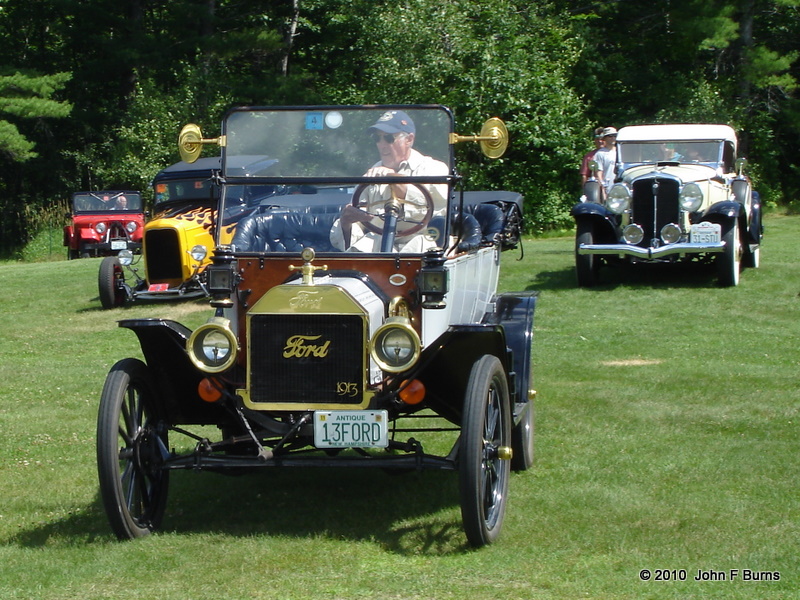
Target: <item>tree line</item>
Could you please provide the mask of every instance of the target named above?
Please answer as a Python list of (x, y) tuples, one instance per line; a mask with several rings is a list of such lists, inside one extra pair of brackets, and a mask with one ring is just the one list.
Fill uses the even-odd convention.
[(474, 189), (511, 189), (525, 194), (528, 231), (571, 227), (570, 208), (579, 194), (577, 171), (582, 154), (590, 147), (593, 127), (662, 122), (712, 122), (733, 124), (763, 200), (772, 205), (794, 202), (800, 185), (796, 155), (800, 113), (797, 97), (800, 0), (475, 0), (53, 0), (7, 0), (0, 3), (0, 29), (6, 42), (0, 49), (0, 249), (6, 253), (28, 240), (36, 226), (35, 214), (65, 201), (74, 190), (122, 188), (146, 190), (156, 172), (177, 160), (176, 138), (182, 124), (196, 122), (213, 135), (226, 109), (235, 105), (441, 103), (453, 108), (459, 133), (475, 133), (488, 116), (502, 117), (508, 125), (512, 144), (505, 158), (487, 164), (473, 147), (459, 146), (461, 171)]

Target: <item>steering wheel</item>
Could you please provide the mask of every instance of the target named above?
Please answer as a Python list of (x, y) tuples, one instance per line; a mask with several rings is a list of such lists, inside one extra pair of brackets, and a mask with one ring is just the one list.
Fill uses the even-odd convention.
[[(426, 202), (426, 211), (421, 220), (407, 220), (398, 216), (400, 201), (393, 196), (385, 205), (386, 210), (383, 215), (373, 215), (359, 206), (359, 202), (363, 192), (374, 184), (360, 184), (353, 193), (351, 206), (363, 214), (363, 219), (352, 219), (352, 222), (358, 222), (369, 232), (382, 236), (384, 242), (389, 238), (392, 244), (395, 237), (407, 237), (420, 231), (428, 225), (433, 215), (434, 209), (434, 204), (431, 194), (423, 185), (412, 183), (422, 194)], [(373, 223), (370, 218), (376, 216), (383, 220), (383, 226)], [(345, 233), (347, 246), (349, 244), (349, 226)]]

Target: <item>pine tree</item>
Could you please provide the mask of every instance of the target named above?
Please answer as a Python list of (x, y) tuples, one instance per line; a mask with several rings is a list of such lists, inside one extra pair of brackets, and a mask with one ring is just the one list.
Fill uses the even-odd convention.
[(48, 118), (63, 118), (72, 111), (72, 104), (52, 99), (53, 95), (64, 87), (71, 77), (70, 73), (59, 73), (52, 75), (40, 75), (26, 74), (18, 71), (8, 75), (0, 75), (0, 114), (8, 116), (10, 120), (0, 119), (0, 151), (11, 160), (15, 162), (24, 162), (38, 155), (34, 150), (34, 144), (27, 139), (13, 122), (20, 119), (33, 120)]

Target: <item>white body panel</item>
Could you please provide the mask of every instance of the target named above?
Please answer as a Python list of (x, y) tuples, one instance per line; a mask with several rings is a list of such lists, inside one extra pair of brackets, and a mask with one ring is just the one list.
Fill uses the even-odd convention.
[(435, 341), (450, 325), (480, 323), (485, 313), (492, 310), (492, 302), (497, 290), (499, 275), (499, 247), (480, 248), (475, 252), (460, 256), (445, 263), (449, 276), (449, 288), (445, 299), (446, 307), (442, 309), (422, 309), (422, 343), (424, 347)]

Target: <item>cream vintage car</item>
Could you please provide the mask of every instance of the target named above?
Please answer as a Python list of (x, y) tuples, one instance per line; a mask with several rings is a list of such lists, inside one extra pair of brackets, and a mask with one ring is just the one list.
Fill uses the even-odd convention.
[(737, 157), (737, 137), (731, 126), (708, 124), (634, 125), (620, 129), (617, 138), (616, 182), (606, 191), (596, 179), (590, 179), (584, 189), (584, 201), (575, 205), (572, 212), (577, 227), (575, 252), (578, 286), (591, 286), (597, 283), (600, 265), (621, 262), (670, 262), (715, 261), (720, 285), (738, 286), (742, 266), (759, 267), (762, 233), (761, 208), (758, 196), (744, 172), (746, 161)]
[[(112, 528), (119, 538), (136, 538), (159, 528), (165, 513), (169, 472), (180, 469), (230, 472), (295, 467), (455, 471), (458, 475), (462, 521), (468, 542), (476, 547), (495, 541), (504, 522), (512, 470), (527, 470), (533, 463), (533, 397), (530, 362), (536, 292), (498, 292), (501, 252), (518, 241), (522, 198), (515, 192), (464, 192), (455, 165), (455, 143), (477, 141), (489, 157), (500, 157), (507, 143), (507, 132), (500, 119), (490, 119), (478, 135), (457, 136), (452, 112), (444, 106), (402, 106), (238, 108), (225, 115), (220, 136), (204, 140), (196, 126), (186, 126), (179, 140), (185, 160), (195, 160), (204, 143), (220, 147), (219, 202), (213, 229), (215, 243), (205, 275), (211, 299), (208, 322), (192, 330), (177, 322), (157, 318), (121, 320), (119, 325), (136, 333), (144, 360), (126, 357), (111, 368), (101, 395), (97, 434), (97, 452), (101, 497)], [(415, 153), (397, 163), (393, 156), (412, 143)], [(243, 198), (255, 197), (247, 215), (239, 214)], [(232, 208), (237, 219), (225, 217)]]

